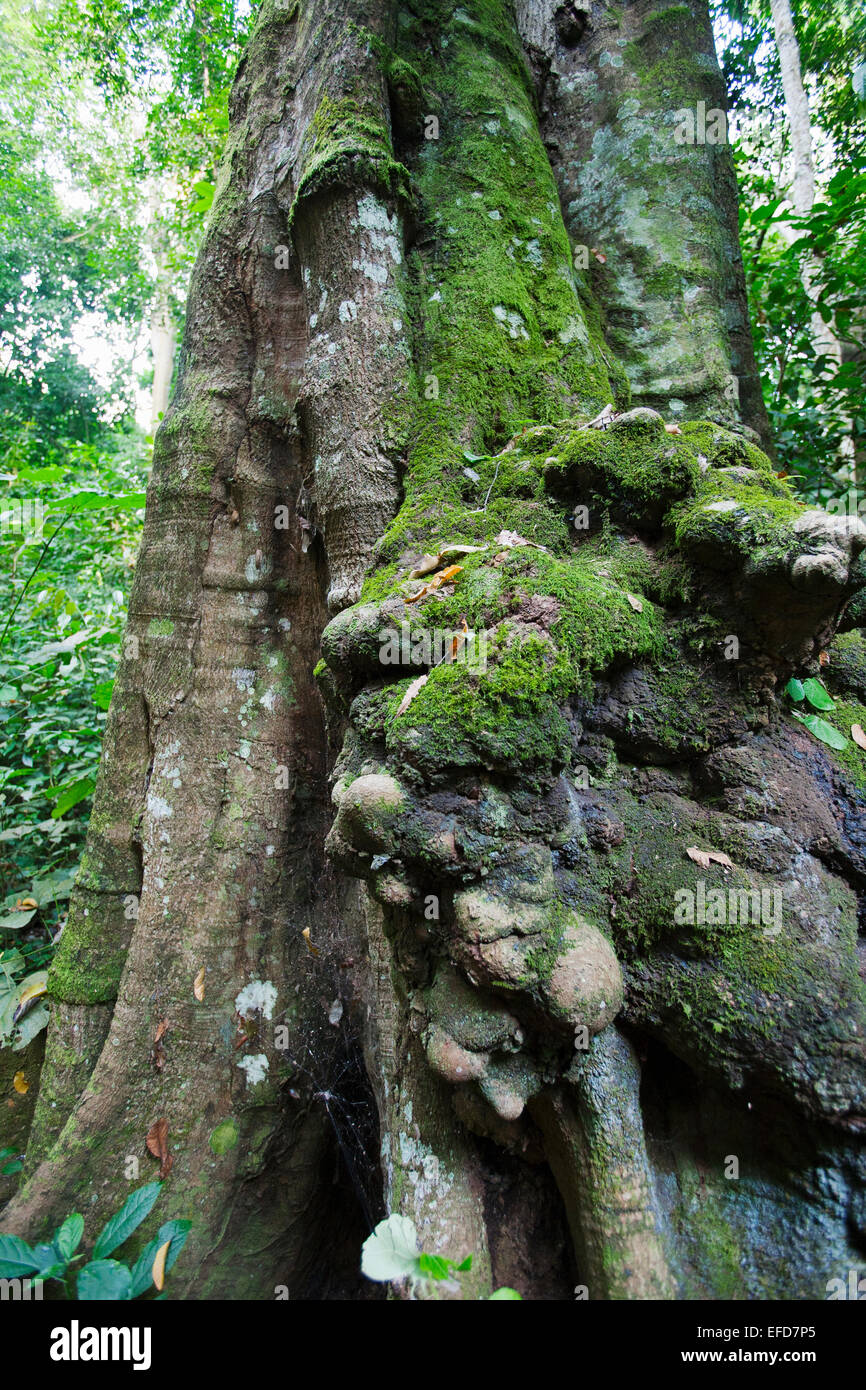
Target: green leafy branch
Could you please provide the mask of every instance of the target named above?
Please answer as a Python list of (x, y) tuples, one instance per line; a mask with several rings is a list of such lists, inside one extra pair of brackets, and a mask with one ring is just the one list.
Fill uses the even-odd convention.
[[(76, 1296), (79, 1301), (129, 1301), (146, 1293), (153, 1287), (161, 1294), (165, 1277), (176, 1261), (185, 1243), (192, 1224), (190, 1220), (171, 1220), (163, 1224), (132, 1266), (109, 1257), (128, 1240), (149, 1214), (161, 1192), (162, 1182), (152, 1182), (134, 1191), (116, 1214), (108, 1220), (96, 1240), (91, 1259), (78, 1270), (76, 1276)], [(0, 1233), (0, 1278), (25, 1278), (60, 1281), (69, 1296), (67, 1281), (73, 1265), (84, 1257), (75, 1253), (84, 1235), (84, 1217), (74, 1212), (56, 1230), (50, 1241), (32, 1247), (16, 1235)]]

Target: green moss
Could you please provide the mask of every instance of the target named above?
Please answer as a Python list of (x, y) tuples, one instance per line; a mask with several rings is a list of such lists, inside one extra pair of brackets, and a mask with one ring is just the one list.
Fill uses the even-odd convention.
[(757, 546), (766, 548), (770, 558), (786, 554), (795, 544), (791, 526), (803, 512), (802, 505), (795, 500), (786, 484), (741, 482), (729, 473), (712, 470), (703, 475), (695, 497), (673, 509), (672, 516), (677, 546), (710, 562), (715, 552), (721, 557), (742, 556), (754, 557)]
[(347, 96), (335, 101), (327, 95), (322, 98), (306, 131), (299, 166), (297, 188), (290, 215), (290, 223), (300, 202), (325, 187), (337, 183), (345, 183), (352, 187), (373, 187), (408, 200), (410, 196), (408, 170), (394, 158), (385, 113), (365, 93), (364, 96)]
[(695, 449), (687, 442), (664, 432), (659, 421), (645, 426), (637, 423), (627, 431), (615, 428), (608, 430), (584, 429), (571, 432), (560, 445), (546, 473), (551, 487), (567, 486), (571, 494), (591, 509), (608, 508), (632, 521), (658, 525), (671, 505), (694, 490), (700, 475)]
[[(528, 769), (532, 765), (561, 765), (567, 755), (569, 729), (558, 708), (566, 693), (564, 671), (551, 642), (539, 638), (514, 636), (505, 629), (494, 638), (487, 671), (474, 671), (460, 664), (440, 665), (433, 672), (405, 715), (388, 719), (385, 734), (387, 752), (424, 771), (450, 764), (496, 766)], [(409, 682), (391, 688), (386, 696), (394, 711)]]
[(237, 1145), (239, 1138), (239, 1129), (237, 1123), (233, 1118), (229, 1117), (216, 1126), (211, 1132), (209, 1139), (211, 1149), (218, 1156), (223, 1156)]
[(833, 688), (850, 692), (861, 700), (866, 701), (866, 632), (858, 629), (853, 631), (837, 635), (832, 644), (830, 655), (830, 663), (826, 673)]
[(831, 724), (848, 739), (847, 748), (840, 750), (827, 748), (828, 755), (847, 775), (861, 792), (866, 793), (866, 751), (858, 746), (851, 737), (852, 725), (858, 725), (866, 731), (866, 704), (852, 700), (842, 700), (836, 699), (834, 711), (820, 711), (821, 717)]
[(51, 996), (66, 1002), (88, 1004), (110, 1002), (116, 998), (133, 923), (123, 921), (119, 929), (109, 917), (123, 914), (123, 898), (100, 894), (84, 893), (79, 890), (73, 898), (68, 921), (61, 937), (49, 972), (48, 991)]

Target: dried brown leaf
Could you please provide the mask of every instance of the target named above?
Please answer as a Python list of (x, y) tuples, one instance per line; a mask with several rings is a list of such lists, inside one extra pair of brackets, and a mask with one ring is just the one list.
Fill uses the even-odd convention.
[(409, 577), (413, 579), (420, 578), (435, 571), (439, 565), (440, 559), (439, 555), (424, 554), (419, 561), (417, 566), (411, 571)]
[(866, 733), (861, 725), (856, 723), (851, 726), (851, 737), (855, 744), (862, 749), (866, 750)]
[(26, 1094), (29, 1089), (29, 1084), (23, 1071), (18, 1071), (13, 1078), (13, 1087), (16, 1092), (21, 1095)]
[(463, 567), (458, 565), (451, 565), (440, 571), (415, 594), (409, 596), (405, 599), (406, 603), (414, 603), (439, 589), (443, 585), (452, 581)]
[(169, 1152), (167, 1140), (168, 1127), (166, 1117), (160, 1117), (151, 1127), (146, 1137), (146, 1146), (148, 1150), (160, 1163), (159, 1178), (163, 1179), (168, 1176), (173, 1165), (173, 1157)]
[(641, 600), (631, 593), (627, 592), (626, 597), (632, 609), (638, 612), (643, 612), (643, 604)]
[(199, 1002), (203, 1001), (205, 997), (205, 968), (203, 965), (196, 975), (193, 984), (193, 991), (195, 999)]
[(313, 956), (318, 956), (320, 953), (317, 947), (312, 942), (310, 928), (306, 926), (301, 933), (305, 941), (308, 950)]
[(688, 847), (686, 850), (687, 856), (706, 870), (714, 863), (726, 868), (733, 868), (734, 866), (730, 858), (722, 852), (700, 850), (696, 847)]
[(162, 1291), (164, 1285), (165, 1273), (165, 1265), (168, 1252), (172, 1242), (171, 1238), (160, 1246), (155, 1255), (152, 1266), (151, 1273), (154, 1285), (158, 1291)]
[(423, 673), (412, 682), (405, 692), (395, 713), (395, 718), (400, 717), (405, 711), (429, 678), (429, 673)]

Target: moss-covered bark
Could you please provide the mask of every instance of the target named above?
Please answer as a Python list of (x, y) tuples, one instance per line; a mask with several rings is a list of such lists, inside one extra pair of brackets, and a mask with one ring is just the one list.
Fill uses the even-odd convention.
[[(302, 1297), (351, 1290), (359, 1240), (378, 1208), (357, 1149), (352, 1170), (366, 1210), (354, 1220), (328, 1199), (342, 1064), (361, 1040), (378, 1112), (385, 1207), (412, 1217), (428, 1251), (475, 1260), (462, 1297), (514, 1282), (529, 1297), (565, 1297), (581, 1281), (592, 1298), (819, 1297), (863, 1233), (864, 1027), (856, 901), (866, 879), (854, 745), (836, 758), (790, 717), (779, 693), (790, 674), (815, 673), (839, 622), (857, 612), (865, 531), (801, 506), (743, 427), (759, 424), (732, 227), (732, 176), (726, 150), (665, 154), (670, 123), (646, 112), (720, 95), (703, 9), (592, 11), (490, 0), (266, 7), (235, 85), (230, 146), (191, 299), (180, 386), (160, 433), (130, 620), (133, 644), (118, 683), (85, 864), (51, 981), (55, 1008), (26, 1182), (3, 1226), (35, 1236), (92, 1188), (99, 1213), (118, 1204), (150, 1124), (166, 1116), (174, 1164), (160, 1212), (196, 1221), (174, 1295), (268, 1297), (277, 1284)], [(861, 706), (858, 638), (838, 644), (839, 722)], [(612, 253), (592, 282), (575, 267), (575, 245), (598, 224)], [(798, 1266), (782, 1213), (794, 1203), (808, 1233)], [(760, 1117), (805, 1136), (790, 1161)], [(749, 383), (741, 415), (727, 386), (732, 374)], [(329, 863), (362, 888), (331, 885)]]

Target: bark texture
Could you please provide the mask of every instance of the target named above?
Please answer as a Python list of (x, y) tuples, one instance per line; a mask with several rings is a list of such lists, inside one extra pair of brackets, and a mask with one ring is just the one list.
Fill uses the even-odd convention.
[[(748, 433), (761, 422), (732, 227), (734, 184), (727, 148), (668, 153), (664, 111), (721, 94), (704, 11), (590, 10), (492, 1), (318, 4), (264, 10), (234, 87), (231, 142), (192, 291), (178, 388), (158, 437), (145, 531), (84, 866), (51, 980), (53, 1017), (24, 1186), (2, 1216), (4, 1228), (36, 1237), (90, 1192), (97, 1215), (117, 1207), (150, 1124), (165, 1116), (174, 1164), (158, 1212), (194, 1217), (173, 1297), (352, 1296), (360, 1239), (383, 1209), (411, 1216), (426, 1250), (473, 1262), (472, 1274), (433, 1295), (479, 1297), (505, 1282), (532, 1298), (590, 1298), (819, 1297), (866, 1239), (863, 1187), (866, 1077), (857, 905), (866, 876), (859, 754), (832, 754), (785, 714), (778, 694), (790, 674), (830, 670), (846, 717), (865, 700), (862, 635), (836, 637), (829, 669), (817, 664), (863, 580), (864, 529), (798, 505)], [(679, 893), (744, 901), (741, 914), (676, 916)], [(378, 1116), (379, 1154), (355, 1064), (362, 1049)], [(600, 279), (575, 269), (585, 239), (608, 255)], [(338, 1152), (357, 1196), (355, 1214), (333, 1197)]]

